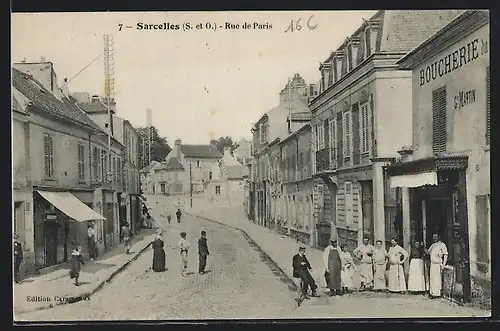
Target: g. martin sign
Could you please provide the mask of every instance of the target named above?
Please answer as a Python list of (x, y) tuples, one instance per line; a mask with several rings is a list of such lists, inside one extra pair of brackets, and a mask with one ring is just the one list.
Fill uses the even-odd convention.
[(461, 91), (455, 96), (454, 97), (454, 110), (458, 110), (466, 106), (475, 102), (476, 100), (476, 90), (474, 89), (472, 90), (465, 91)]

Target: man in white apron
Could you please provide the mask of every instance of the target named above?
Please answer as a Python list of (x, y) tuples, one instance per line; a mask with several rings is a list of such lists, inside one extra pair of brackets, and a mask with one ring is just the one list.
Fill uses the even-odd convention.
[(359, 246), (354, 250), (354, 254), (358, 257), (361, 263), (359, 266), (359, 269), (361, 281), (361, 286), (360, 290), (371, 289), (373, 288), (373, 254), (375, 250), (375, 247), (369, 243), (369, 239), (365, 237), (363, 240), (363, 244)]
[(428, 253), (430, 257), (430, 283), (429, 294), (431, 298), (438, 298), (441, 296), (442, 284), (442, 271), (447, 262), (448, 254), (447, 248), (445, 244), (441, 241), (438, 234), (433, 234), (433, 243), (428, 250)]

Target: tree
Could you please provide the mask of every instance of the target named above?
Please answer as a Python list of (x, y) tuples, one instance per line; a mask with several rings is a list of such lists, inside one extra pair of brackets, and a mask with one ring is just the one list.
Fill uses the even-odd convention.
[[(151, 128), (151, 161), (156, 161), (160, 162), (164, 161), (166, 157), (171, 150), (171, 147), (169, 146), (166, 138), (162, 137), (158, 134), (158, 130), (153, 126)], [(138, 128), (137, 130), (139, 133), (139, 151), (140, 165), (145, 166), (149, 164), (149, 149), (148, 145), (149, 131), (147, 126), (143, 128)]]
[(210, 144), (214, 146), (224, 155), (224, 151), (225, 147), (231, 147), (231, 152), (238, 147), (238, 143), (233, 142), (232, 138), (228, 136), (224, 137), (221, 137), (217, 139), (211, 139)]

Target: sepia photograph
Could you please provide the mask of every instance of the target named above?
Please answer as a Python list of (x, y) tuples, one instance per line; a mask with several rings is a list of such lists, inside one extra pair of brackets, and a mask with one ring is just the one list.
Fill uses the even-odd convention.
[(488, 10), (428, 10), (316, 11), (197, 11), (11, 13), (12, 243), (13, 322), (169, 321), (250, 320), (471, 318), (491, 316), (490, 44), (490, 14)]

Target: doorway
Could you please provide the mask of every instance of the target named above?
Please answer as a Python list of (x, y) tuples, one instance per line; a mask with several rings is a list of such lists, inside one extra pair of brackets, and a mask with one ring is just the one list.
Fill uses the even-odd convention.
[(448, 248), (449, 253), (448, 260), (448, 264), (454, 265), (454, 253), (452, 247), (453, 247), (452, 236), (451, 237), (452, 230), (451, 228), (453, 220), (452, 213), (452, 198), (444, 197), (442, 198), (431, 198), (426, 200), (426, 231), (425, 235), (427, 246), (432, 245), (432, 237), (434, 233), (437, 233), (442, 241)]
[(53, 266), (57, 264), (57, 259), (58, 237), (58, 226), (57, 222), (45, 222), (45, 262), (45, 267)]

